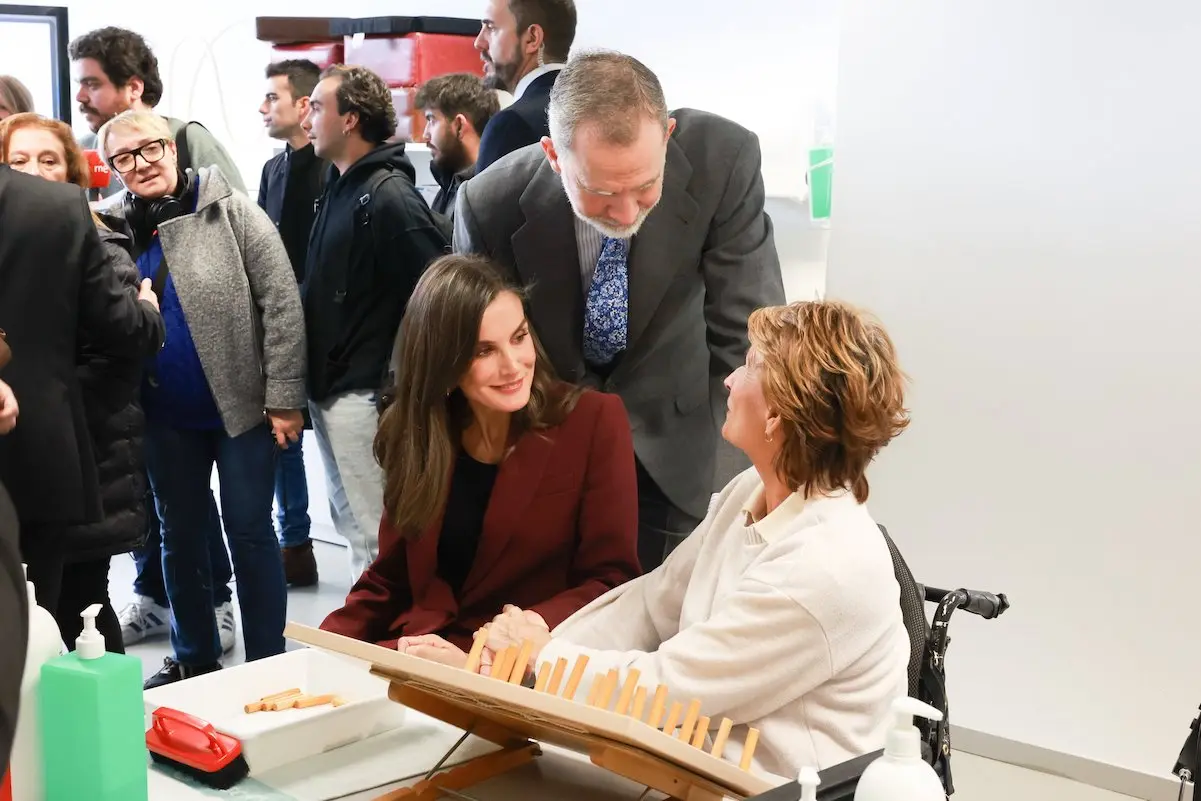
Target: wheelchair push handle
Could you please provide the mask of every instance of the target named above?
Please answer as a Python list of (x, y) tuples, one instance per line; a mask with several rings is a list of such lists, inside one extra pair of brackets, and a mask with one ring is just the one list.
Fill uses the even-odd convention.
[(949, 591), (931, 587), (926, 587), (926, 600), (936, 602), (942, 602), (949, 599), (953, 608), (961, 609), (980, 616), (986, 619), (993, 619), (999, 616), (1009, 608), (1010, 604), (1005, 594), (997, 594), (961, 588), (953, 591)]

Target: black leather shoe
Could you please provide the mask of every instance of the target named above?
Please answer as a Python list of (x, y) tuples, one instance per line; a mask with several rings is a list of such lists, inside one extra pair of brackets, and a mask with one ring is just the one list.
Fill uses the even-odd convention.
[(213, 672), (222, 668), (221, 663), (215, 663), (199, 667), (195, 667), (183, 665), (171, 657), (166, 657), (162, 668), (144, 682), (144, 690), (148, 690), (197, 676)]

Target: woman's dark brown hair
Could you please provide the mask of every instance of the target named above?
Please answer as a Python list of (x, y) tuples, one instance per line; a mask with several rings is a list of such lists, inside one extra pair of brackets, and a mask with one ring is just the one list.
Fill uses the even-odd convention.
[[(472, 421), (471, 409), (457, 386), (475, 358), (481, 324), (486, 308), (501, 295), (510, 291), (525, 300), (523, 292), (507, 283), (486, 257), (457, 254), (442, 257), (431, 264), (418, 283), (408, 303), (399, 333), (399, 361), (392, 401), (383, 413), (374, 443), (375, 456), (385, 473), (385, 513), (399, 534), (410, 539), (419, 536), (439, 516), (447, 494), (451, 472), (459, 450), (461, 434)], [(545, 353), (531, 329), (536, 352), (536, 361), (529, 403), (512, 417), (510, 441), (524, 432), (542, 430), (560, 424), (573, 409), (581, 389), (557, 381)]]
[(762, 359), (763, 389), (769, 408), (782, 417), (782, 440), (775, 467), (789, 489), (811, 495), (847, 487), (861, 504), (867, 500), (869, 488), (865, 472), (874, 455), (907, 427), (909, 420), (904, 404), (905, 377), (898, 366), (894, 346), (883, 326), (875, 319), (845, 303), (827, 300), (758, 309), (748, 320), (749, 340)]

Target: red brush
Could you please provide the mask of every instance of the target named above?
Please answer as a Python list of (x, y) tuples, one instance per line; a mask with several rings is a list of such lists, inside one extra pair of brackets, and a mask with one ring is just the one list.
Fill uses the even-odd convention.
[(248, 775), (249, 767), (242, 753), (241, 745), (238, 739), (216, 731), (210, 723), (172, 708), (160, 707), (154, 711), (152, 727), (146, 734), (147, 746), (153, 759), (178, 770), (215, 789), (228, 789)]

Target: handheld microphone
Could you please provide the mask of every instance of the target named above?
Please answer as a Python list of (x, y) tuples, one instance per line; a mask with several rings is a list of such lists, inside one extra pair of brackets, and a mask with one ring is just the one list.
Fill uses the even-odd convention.
[(87, 160), (89, 169), (89, 198), (95, 200), (99, 199), (100, 190), (108, 188), (111, 182), (111, 170), (97, 150), (85, 150), (84, 154)]

